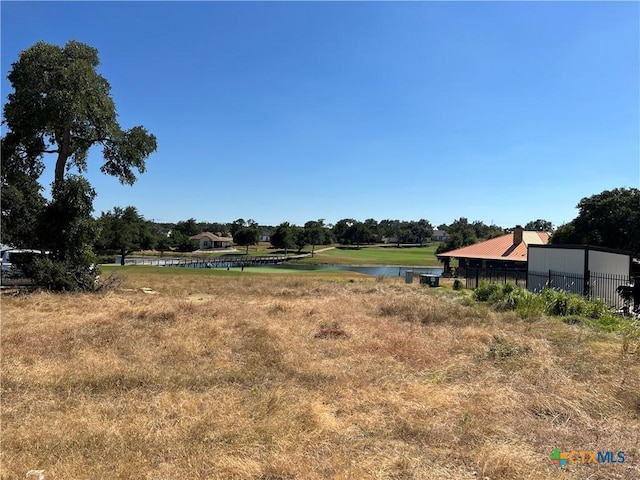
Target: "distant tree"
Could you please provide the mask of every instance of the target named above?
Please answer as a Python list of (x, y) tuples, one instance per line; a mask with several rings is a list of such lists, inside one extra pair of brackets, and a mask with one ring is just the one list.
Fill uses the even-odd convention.
[(296, 226), (292, 226), (294, 242), (295, 245), (298, 249), (297, 253), (300, 253), (304, 247), (308, 242), (307, 238), (306, 233), (303, 227)]
[(227, 224), (216, 222), (198, 222), (197, 225), (199, 233), (204, 232), (220, 233), (224, 236), (229, 235), (233, 236), (231, 232), (231, 224)]
[(421, 219), (416, 222), (410, 222), (409, 228), (411, 232), (412, 236), (412, 243), (419, 243), (423, 246), (427, 239), (430, 238), (433, 233), (433, 228), (429, 221)]
[(357, 221), (353, 219), (341, 219), (334, 225), (333, 232), (338, 242), (344, 245), (355, 245), (359, 246), (366, 243), (370, 243), (372, 238), (372, 234), (365, 224), (362, 222)]
[(337, 242), (344, 245), (350, 244), (351, 240), (349, 230), (356, 221), (354, 219), (346, 218), (338, 221), (333, 227), (332, 232)]
[(236, 234), (239, 230), (247, 226), (247, 222), (242, 218), (239, 218), (233, 222), (229, 225), (229, 229), (231, 234), (235, 241)]
[(190, 218), (185, 221), (179, 221), (172, 230), (172, 233), (177, 233), (175, 232), (181, 233), (186, 236), (189, 237), (202, 233), (195, 218)]
[(576, 218), (567, 224), (560, 226), (552, 236), (551, 242), (555, 244), (566, 243), (586, 244), (630, 251), (640, 256), (640, 190), (636, 188), (618, 188), (585, 198), (578, 203), (579, 214)]
[(554, 232), (554, 228), (552, 222), (542, 219), (536, 219), (538, 220), (528, 222), (525, 226), (524, 229), (528, 231), (550, 232), (548, 233)]
[(170, 244), (172, 248), (176, 251), (181, 252), (191, 252), (197, 250), (199, 246), (197, 241), (192, 239), (181, 231), (177, 230), (171, 232), (170, 240)]
[(171, 231), (171, 236), (170, 236), (172, 247), (179, 252), (187, 252), (196, 250), (198, 246), (196, 241), (189, 238), (202, 233), (195, 218), (190, 218), (187, 220), (178, 222)]
[(350, 244), (354, 244), (358, 247), (363, 244), (370, 243), (371, 233), (363, 222), (356, 221), (348, 230), (348, 235)]
[(98, 220), (98, 224), (101, 230), (99, 243), (103, 251), (114, 250), (119, 252), (121, 265), (125, 265), (125, 258), (132, 253), (141, 249), (145, 246), (149, 246), (148, 243), (151, 236), (151, 232), (148, 224), (133, 205), (123, 208), (114, 206), (113, 211), (103, 212)]
[(260, 231), (257, 223), (252, 220), (245, 222), (242, 218), (232, 223), (231, 230), (234, 241), (237, 245), (246, 247), (246, 252), (248, 255), (249, 246), (258, 244), (260, 237)]
[(170, 249), (171, 245), (171, 242), (169, 237), (165, 234), (160, 233), (156, 235), (155, 248), (159, 251), (162, 256), (166, 251)]
[(364, 221), (364, 226), (369, 233), (369, 239), (367, 240), (369, 243), (376, 242), (380, 242), (381, 238), (379, 226), (379, 222), (373, 218), (369, 218)]
[(436, 253), (443, 253), (476, 243), (479, 240), (477, 239), (475, 226), (469, 223), (467, 218), (463, 217), (456, 220), (450, 225), (446, 229), (450, 235), (449, 238), (438, 246)]
[(284, 222), (277, 226), (275, 230), (272, 234), (270, 238), (270, 242), (274, 247), (284, 249), (285, 251), (285, 255), (287, 254), (287, 250), (295, 246), (295, 232), (292, 226), (289, 222)]
[(312, 250), (311, 255), (314, 256), (315, 250), (316, 245), (322, 244), (324, 242), (325, 232), (324, 219), (320, 219), (316, 221), (309, 221), (304, 224), (303, 230), (305, 238), (305, 242), (312, 245)]

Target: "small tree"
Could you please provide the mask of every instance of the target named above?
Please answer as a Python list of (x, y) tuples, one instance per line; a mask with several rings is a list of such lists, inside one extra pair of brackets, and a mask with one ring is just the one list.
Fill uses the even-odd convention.
[(273, 246), (277, 248), (281, 248), (285, 250), (285, 256), (287, 253), (287, 249), (295, 247), (295, 240), (294, 231), (291, 225), (287, 222), (284, 222), (277, 226), (270, 238), (270, 242)]
[(300, 253), (308, 241), (304, 228), (296, 226), (292, 227), (293, 231), (294, 243), (298, 249), (298, 253)]
[(304, 233), (306, 240), (306, 242), (312, 245), (312, 250), (311, 255), (314, 256), (315, 246), (324, 242), (325, 238), (325, 232), (324, 219), (320, 219), (317, 221), (309, 221), (305, 223), (304, 228)]
[(249, 246), (258, 244), (260, 238), (260, 232), (258, 228), (258, 224), (252, 220), (245, 222), (242, 219), (242, 224), (238, 224), (239, 220), (232, 225), (233, 239), (237, 245), (246, 247), (246, 253), (248, 254), (249, 250)]
[(131, 206), (124, 208), (114, 207), (113, 212), (103, 213), (98, 220), (101, 231), (99, 243), (104, 250), (115, 250), (121, 255), (120, 264), (125, 266), (125, 258), (132, 253), (143, 248), (145, 243), (149, 241), (150, 231), (147, 223), (143, 217), (138, 213), (136, 207)]
[(36, 283), (53, 290), (92, 290), (95, 286), (95, 279), (98, 273), (91, 246), (97, 233), (96, 223), (91, 216), (93, 209), (92, 203), (96, 193), (83, 177), (73, 175), (55, 183), (52, 190), (52, 200), (44, 210), (39, 222), (41, 243), (49, 253), (48, 257), (35, 262), (33, 277)]

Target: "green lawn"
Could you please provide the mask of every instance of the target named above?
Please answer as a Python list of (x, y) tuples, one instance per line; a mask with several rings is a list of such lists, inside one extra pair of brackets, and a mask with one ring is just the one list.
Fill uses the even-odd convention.
[(115, 265), (101, 265), (100, 268), (102, 278), (106, 278), (112, 274), (127, 276), (129, 274), (137, 276), (142, 275), (159, 275), (174, 276), (178, 275), (191, 276), (196, 275), (207, 276), (270, 275), (316, 275), (340, 277), (357, 276), (362, 275), (357, 273), (346, 271), (324, 270), (319, 271), (311, 270), (289, 270), (284, 268), (268, 267), (245, 267), (244, 272), (238, 267), (234, 267), (229, 270), (222, 268), (194, 268), (134, 265), (121, 266)]
[[(442, 266), (435, 256), (435, 251), (438, 244), (431, 244), (424, 247), (402, 247), (398, 248), (395, 246), (369, 246), (358, 248), (348, 248), (339, 247), (318, 253), (312, 258), (306, 258), (294, 261), (295, 263), (310, 264), (349, 265), (379, 265), (402, 266)], [(326, 247), (318, 247), (319, 250)]]
[[(399, 248), (394, 245), (377, 245), (357, 247), (348, 247), (336, 246), (328, 250), (319, 252), (312, 258), (305, 258), (291, 261), (301, 264), (339, 265), (378, 265), (401, 266), (442, 266), (435, 256), (435, 251), (439, 243), (434, 243), (423, 247), (413, 246), (403, 246)], [(187, 257), (208, 258), (244, 255), (246, 250), (239, 247), (237, 252), (214, 252), (208, 253), (196, 252), (185, 254), (165, 253), (165, 257)], [(285, 251), (268, 248), (264, 243), (259, 246), (252, 246), (249, 250), (249, 256), (283, 255)], [(300, 254), (310, 254), (312, 247), (305, 245)], [(288, 255), (298, 255), (297, 248), (286, 251)], [(315, 251), (329, 248), (325, 245), (317, 245)]]

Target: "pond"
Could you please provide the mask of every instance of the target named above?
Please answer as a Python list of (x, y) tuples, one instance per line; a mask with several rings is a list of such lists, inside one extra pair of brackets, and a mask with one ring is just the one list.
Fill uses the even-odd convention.
[[(443, 267), (371, 266), (326, 265), (312, 265), (287, 263), (277, 264), (254, 265), (250, 268), (261, 268), (263, 267), (276, 268), (287, 270), (311, 271), (328, 270), (351, 271), (373, 276), (404, 276), (406, 271), (413, 271), (414, 275), (424, 274), (441, 276), (443, 272)], [(164, 258), (160, 259), (151, 257), (126, 257), (126, 264), (169, 266), (177, 266), (186, 259), (183, 258)], [(227, 263), (207, 263), (204, 260), (202, 263), (190, 265), (187, 267), (196, 268), (204, 268), (208, 267), (221, 268), (227, 268)], [(239, 268), (239, 265), (229, 264), (230, 268)], [(115, 263), (119, 264), (120, 258), (118, 256)]]
[(320, 270), (330, 270), (351, 271), (373, 276), (404, 276), (406, 271), (413, 271), (414, 275), (424, 274), (441, 276), (443, 272), (443, 267), (414, 267), (382, 266), (359, 266), (337, 265), (298, 265), (290, 264), (271, 265), (272, 268), (280, 268), (290, 270), (315, 271)]

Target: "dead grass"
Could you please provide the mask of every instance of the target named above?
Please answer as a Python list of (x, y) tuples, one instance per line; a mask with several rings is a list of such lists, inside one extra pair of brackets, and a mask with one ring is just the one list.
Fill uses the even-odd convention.
[[(2, 421), (0, 479), (24, 478), (29, 469), (44, 469), (46, 479), (212, 478), (217, 479), (529, 479), (640, 478), (640, 353), (624, 348), (622, 338), (543, 318), (522, 320), (488, 311), (453, 293), (446, 295), (394, 279), (257, 276), (218, 277), (142, 274), (129, 275), (119, 290), (91, 295), (54, 295), (46, 293), (2, 297)], [(569, 465), (560, 470), (548, 458), (553, 450), (624, 450), (628, 462), (620, 465)], [(143, 293), (142, 286), (158, 292), (157, 296)]]

